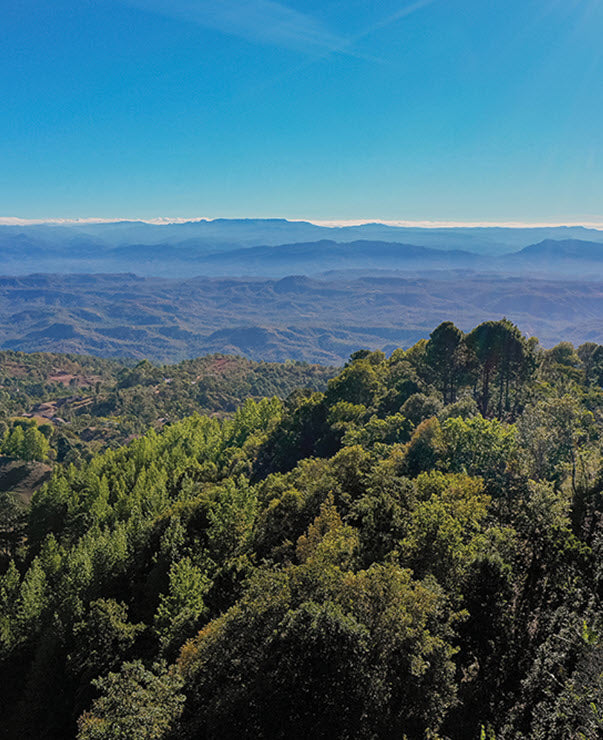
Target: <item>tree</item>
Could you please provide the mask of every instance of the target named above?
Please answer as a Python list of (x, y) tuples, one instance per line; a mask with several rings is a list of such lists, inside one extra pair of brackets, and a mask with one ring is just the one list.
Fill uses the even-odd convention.
[(50, 446), (46, 435), (38, 429), (34, 421), (25, 425), (16, 422), (11, 430), (5, 434), (2, 446), (2, 452), (6, 455), (28, 461), (45, 461), (48, 457)]
[(540, 374), (547, 382), (551, 383), (562, 393), (570, 392), (574, 390), (582, 377), (583, 373), (579, 367), (581, 361), (572, 344), (568, 342), (561, 342), (552, 348), (543, 352), (540, 370)]
[(186, 679), (188, 700), (181, 738), (214, 737), (359, 737), (419, 737), (436, 732), (454, 696), (450, 618), (443, 592), (434, 582), (413, 581), (410, 572), (394, 564), (376, 565), (356, 573), (350, 569), (359, 539), (352, 528), (343, 524), (330, 500), (298, 543), (299, 565), (291, 565), (280, 571), (257, 570), (245, 595), (226, 613), (209, 624), (183, 648), (179, 663)]
[[(467, 346), (473, 354), (478, 366), (478, 382), (476, 388), (476, 399), (483, 417), (495, 412), (500, 418), (504, 411), (511, 411), (511, 391), (513, 385), (517, 403), (517, 393), (521, 383), (525, 381), (533, 369), (533, 361), (530, 350), (530, 346), (516, 326), (506, 319), (499, 321), (488, 321), (481, 324), (466, 336)], [(498, 384), (498, 399), (492, 404), (495, 397), (492, 386)]]
[(596, 383), (600, 386), (603, 385), (603, 345), (598, 345), (592, 342), (587, 342), (577, 347), (577, 354), (582, 365), (586, 384)]
[(73, 648), (67, 660), (68, 669), (76, 684), (80, 695), (88, 693), (91, 681), (100, 675), (119, 667), (145, 628), (144, 624), (133, 624), (128, 621), (128, 611), (125, 605), (114, 600), (101, 598), (92, 602), (84, 618), (73, 626)]
[(3, 454), (11, 457), (22, 458), (24, 446), (24, 433), (23, 429), (19, 424), (11, 430), (7, 431), (3, 440), (2, 449)]
[(93, 682), (101, 696), (93, 702), (91, 710), (83, 713), (78, 722), (78, 740), (160, 740), (168, 736), (181, 714), (185, 698), (181, 692), (182, 680), (177, 670), (167, 668), (164, 662), (156, 664), (149, 670), (139, 661), (124, 663), (119, 673), (110, 673), (104, 678), (97, 679)]
[(421, 474), (416, 481), (418, 502), (411, 512), (406, 536), (400, 545), (404, 561), (413, 571), (417, 577), (432, 575), (453, 594), (459, 587), (462, 574), (478, 551), (477, 539), (483, 528), (482, 522), (486, 515), (490, 498), (484, 494), (482, 481), (463, 474), (444, 474), (437, 472)]
[(425, 420), (438, 415), (442, 410), (442, 403), (436, 395), (430, 396), (420, 393), (415, 393), (408, 398), (401, 407), (401, 412), (402, 416), (407, 418), (415, 427)]
[(23, 459), (30, 461), (36, 460), (43, 461), (47, 459), (49, 450), (49, 443), (47, 437), (35, 427), (31, 425), (25, 432), (23, 446)]
[(24, 508), (14, 493), (0, 491), (0, 570), (2, 567), (2, 559), (14, 557), (17, 548), (23, 538)]
[(502, 493), (509, 494), (509, 480), (519, 467), (519, 455), (516, 427), (496, 419), (488, 420), (479, 415), (468, 419), (450, 418), (444, 421), (441, 426), (440, 449), (440, 467), (451, 472), (465, 472), (470, 475), (482, 477), (487, 485), (489, 492), (498, 495)]
[(195, 625), (206, 609), (204, 597), (211, 583), (202, 570), (193, 564), (190, 558), (186, 557), (181, 560), (172, 564), (169, 573), (169, 590), (167, 594), (162, 594), (155, 618), (155, 626), (163, 644), (166, 649), (174, 638), (178, 638), (181, 643), (194, 632)]
[(333, 405), (341, 401), (367, 406), (371, 404), (379, 387), (379, 375), (369, 356), (354, 361), (349, 365), (335, 378), (329, 381), (325, 399), (328, 405)]
[(436, 384), (442, 394), (444, 404), (454, 403), (456, 399), (457, 388), (466, 365), (464, 338), (463, 332), (451, 322), (447, 321), (442, 323), (430, 334), (430, 338), (426, 346), (426, 352), (425, 359), (435, 377)]
[(529, 474), (534, 478), (562, 481), (569, 469), (574, 493), (577, 486), (577, 478), (582, 460), (589, 450), (591, 442), (596, 441), (597, 437), (593, 414), (582, 406), (573, 394), (567, 394), (559, 398), (554, 397), (531, 405), (526, 409), (517, 425)]

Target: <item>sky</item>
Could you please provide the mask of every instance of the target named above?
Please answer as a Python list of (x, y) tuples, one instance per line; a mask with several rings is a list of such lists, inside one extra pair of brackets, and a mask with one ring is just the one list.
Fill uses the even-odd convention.
[(603, 0), (363, 0), (1, 0), (0, 5), (0, 217), (24, 219), (222, 217), (281, 217), (319, 221), (374, 220), (414, 222), (603, 223)]

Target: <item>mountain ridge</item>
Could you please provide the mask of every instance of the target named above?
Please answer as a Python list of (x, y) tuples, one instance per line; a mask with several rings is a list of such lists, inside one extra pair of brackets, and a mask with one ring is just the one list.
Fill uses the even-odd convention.
[(189, 241), (159, 244), (130, 243), (126, 245), (108, 247), (75, 239), (62, 246), (55, 244), (47, 245), (24, 234), (11, 237), (0, 231), (0, 256), (3, 274), (21, 275), (34, 272), (61, 273), (111, 273), (134, 272), (146, 277), (184, 278), (194, 274), (208, 276), (245, 276), (284, 277), (291, 274), (319, 274), (334, 270), (405, 270), (419, 273), (433, 269), (469, 269), (477, 271), (513, 274), (521, 274), (527, 270), (540, 274), (565, 276), (569, 273), (587, 278), (593, 278), (592, 264), (603, 261), (603, 242), (572, 239), (554, 240), (546, 239), (500, 255), (478, 254), (471, 250), (452, 247), (444, 249), (408, 242), (361, 239), (345, 242), (328, 239), (233, 247), (233, 243), (203, 244)]
[(291, 221), (284, 219), (216, 219), (178, 223), (156, 224), (138, 221), (95, 223), (0, 225), (0, 240), (3, 235), (13, 236), (20, 233), (55, 244), (78, 237), (84, 237), (107, 249), (130, 243), (172, 244), (191, 239), (212, 243), (245, 246), (273, 245), (296, 241), (309, 241), (328, 238), (341, 242), (362, 238), (391, 241), (410, 241), (422, 246), (437, 248), (458, 248), (462, 246), (478, 253), (499, 254), (518, 249), (546, 238), (589, 238), (594, 241), (603, 241), (603, 230), (579, 226), (523, 227), (479, 226), (433, 227), (399, 226), (375, 222), (358, 225), (332, 226), (320, 225), (305, 221)]

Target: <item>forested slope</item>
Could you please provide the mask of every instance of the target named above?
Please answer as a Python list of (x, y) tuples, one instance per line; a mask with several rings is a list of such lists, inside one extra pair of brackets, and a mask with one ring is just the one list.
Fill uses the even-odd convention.
[[(43, 455), (33, 452), (24, 458), (44, 460), (48, 457), (63, 463), (76, 462), (147, 431), (151, 425), (158, 428), (196, 412), (214, 414), (232, 413), (243, 400), (276, 395), (284, 400), (294, 389), (324, 390), (328, 379), (337, 372), (336, 368), (297, 362), (275, 363), (255, 362), (239, 356), (210, 355), (172, 365), (155, 365), (146, 360), (136, 363), (76, 355), (0, 351), (0, 434), (36, 425), (49, 442)], [(0, 445), (0, 452), (10, 453)]]
[(323, 392), (295, 392), (286, 399), (247, 400), (227, 419), (195, 415), (77, 465), (56, 464), (52, 479), (35, 494), (26, 515), (4, 527), (0, 617), (3, 730), (6, 737), (77, 738), (453, 738), (596, 738), (603, 729), (602, 519), (603, 346), (563, 344), (545, 351), (506, 321), (484, 323), (465, 335), (448, 322), (405, 352), (357, 352)]

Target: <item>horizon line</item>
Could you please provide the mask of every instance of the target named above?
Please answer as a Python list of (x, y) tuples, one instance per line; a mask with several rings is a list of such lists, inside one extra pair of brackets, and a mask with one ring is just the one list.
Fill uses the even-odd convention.
[(452, 228), (560, 228), (582, 227), (590, 229), (603, 230), (603, 219), (578, 221), (573, 220), (552, 222), (542, 221), (482, 221), (420, 220), (366, 219), (322, 219), (255, 216), (241, 217), (174, 217), (130, 218), (124, 217), (42, 218), (34, 219), (6, 216), (0, 216), (0, 226), (65, 225), (105, 224), (130, 222), (154, 225), (165, 225), (191, 223), (204, 221), (209, 222), (221, 220), (231, 221), (248, 220), (281, 220), (293, 223), (307, 223), (328, 228), (340, 228), (372, 224), (403, 228), (423, 228), (427, 229)]

